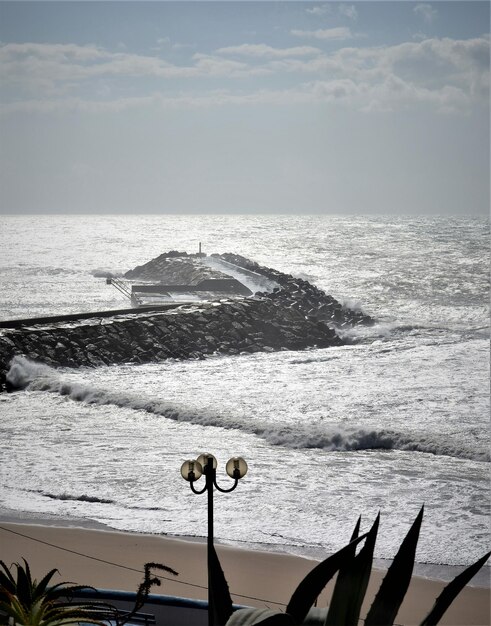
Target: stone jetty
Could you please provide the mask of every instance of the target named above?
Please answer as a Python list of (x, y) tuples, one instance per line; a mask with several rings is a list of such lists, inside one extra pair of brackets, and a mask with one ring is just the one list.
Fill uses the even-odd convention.
[(307, 281), (271, 268), (265, 267), (237, 254), (227, 253), (219, 255), (213, 255), (237, 266), (261, 275), (280, 285), (271, 292), (256, 292), (255, 296), (271, 300), (281, 307), (292, 307), (306, 316), (314, 317), (318, 320), (338, 327), (355, 326), (360, 324), (370, 325), (375, 322), (369, 315), (343, 306), (335, 299)]
[[(336, 332), (336, 326), (372, 323), (372, 319), (364, 314), (344, 308), (335, 300), (308, 282), (259, 265), (235, 254), (216, 255), (226, 262), (266, 277), (278, 286), (270, 292), (261, 292), (249, 297), (225, 298), (207, 302), (198, 302), (160, 311), (136, 311), (128, 314), (98, 317), (96, 312), (93, 317), (70, 322), (58, 321), (0, 329), (0, 383), (2, 390), (10, 388), (6, 378), (11, 359), (16, 355), (22, 355), (33, 361), (56, 367), (95, 367), (112, 364), (157, 362), (167, 359), (201, 359), (211, 354), (233, 355), (337, 346), (344, 343)], [(148, 277), (156, 275), (147, 263), (143, 272)], [(131, 276), (140, 279), (142, 272), (136, 267)], [(202, 276), (193, 258), (192, 271)], [(183, 276), (178, 272), (173, 280), (180, 282)], [(173, 258), (184, 259), (184, 253), (172, 253), (181, 256)]]

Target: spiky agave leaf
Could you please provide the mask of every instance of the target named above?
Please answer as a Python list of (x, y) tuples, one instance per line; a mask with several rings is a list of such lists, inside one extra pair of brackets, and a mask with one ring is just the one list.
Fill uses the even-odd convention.
[(25, 567), (24, 567), (18, 563), (14, 563), (17, 569), (16, 594), (22, 604), (27, 607), (32, 603), (32, 580), (29, 567), (26, 561), (24, 559)]
[(70, 599), (63, 602), (57, 601), (49, 601), (41, 602), (37, 605), (33, 605), (29, 614), (28, 619), (24, 624), (35, 626), (56, 626), (59, 624), (67, 624), (84, 622), (94, 624), (104, 624), (107, 626), (107, 622), (117, 618), (117, 609), (108, 603), (102, 602), (96, 602), (74, 603)]
[(288, 614), (279, 612), (279, 613), (269, 616), (258, 622), (254, 622), (255, 626), (294, 626), (295, 622), (293, 620)]
[[(329, 610), (325, 622), (326, 626), (337, 625), (343, 623), (342, 616), (345, 613), (344, 606), (347, 600), (346, 595), (347, 590), (346, 583), (346, 579), (351, 568), (356, 552), (356, 546), (353, 546), (345, 561), (339, 570), (329, 606)], [(350, 539), (350, 544), (358, 537), (361, 523), (361, 516), (360, 514)]]
[(209, 577), (209, 584), (210, 586), (213, 617), (215, 626), (224, 626), (233, 612), (233, 605), (229, 590), (228, 584), (226, 580), (217, 554), (214, 547), (212, 545)]
[(379, 513), (368, 534), (364, 545), (356, 557), (354, 553), (356, 547), (353, 547), (352, 559), (348, 561), (340, 568), (325, 623), (326, 626), (357, 626), (362, 605), (370, 577), (373, 560), (373, 554), (377, 535), (380, 517)]
[[(49, 583), (53, 577), (59, 571), (56, 569), (52, 569), (42, 578), (40, 582), (35, 584), (35, 597), (41, 597), (46, 593), (47, 589)], [(50, 587), (50, 591), (55, 588), (56, 587)], [(66, 584), (65, 582), (61, 584)]]
[(414, 564), (416, 549), (424, 511), (424, 505), (409, 530), (383, 580), (379, 590), (365, 619), (365, 626), (381, 626), (379, 625), (391, 626), (393, 623), (407, 591), (411, 578)]
[(58, 620), (54, 619), (55, 620), (50, 619), (49, 621), (43, 621), (38, 624), (31, 626), (69, 626), (70, 624), (79, 625), (82, 623), (85, 624), (92, 624), (95, 626), (108, 626), (108, 622), (104, 621), (80, 614), (68, 617), (66, 616), (62, 617)]
[[(115, 608), (111, 605), (104, 603), (96, 603), (92, 604), (82, 603), (73, 599), (74, 595), (81, 591), (89, 590), (96, 591), (93, 586), (82, 585), (65, 582), (61, 582), (51, 587), (46, 588), (44, 593), (38, 595), (37, 588), (33, 598), (33, 603), (31, 609), (31, 614), (39, 613), (43, 620), (49, 622), (51, 618), (47, 617), (53, 610), (57, 620), (61, 619), (62, 613), (68, 618), (67, 611), (80, 610), (97, 610), (101, 610), (105, 607), (111, 609), (114, 617)], [(84, 621), (90, 621), (91, 614), (84, 615), (88, 618)]]
[(116, 609), (110, 605), (101, 603), (89, 604), (74, 604), (69, 598), (77, 591), (89, 588), (86, 586), (63, 582), (49, 587), (49, 583), (57, 570), (53, 569), (44, 576), (39, 583), (32, 577), (29, 565), (24, 558), (23, 564), (15, 563), (17, 570), (16, 579), (4, 562), (0, 562), (0, 566), (4, 571), (0, 571), (0, 610), (12, 620), (14, 624), (21, 624), (27, 626), (55, 626), (83, 622), (107, 626), (107, 620), (116, 618)]
[(245, 608), (234, 611), (226, 623), (226, 626), (295, 626), (296, 623), (291, 616), (278, 610), (263, 608)]
[(71, 582), (61, 582), (47, 588), (44, 595), (48, 597), (50, 601), (53, 600), (57, 600), (68, 596), (72, 596), (80, 591), (86, 590), (97, 591), (93, 586), (87, 585), (76, 584)]
[(13, 618), (15, 623), (22, 623), (23, 618), (24, 614), (22, 607), (15, 596), (9, 597), (8, 601), (0, 601), (0, 610), (8, 616)]
[(106, 603), (88, 603), (73, 605), (67, 603), (61, 604), (56, 603), (47, 607), (40, 620), (37, 626), (57, 626), (63, 624), (81, 623), (81, 622), (106, 626), (108, 621), (116, 621), (118, 612), (116, 608)]
[(290, 614), (297, 623), (301, 623), (307, 614), (310, 608), (325, 586), (336, 572), (340, 569), (346, 558), (351, 558), (353, 547), (366, 538), (367, 534), (364, 534), (319, 564), (303, 579), (294, 592), (287, 607), (286, 612)]
[(420, 626), (432, 626), (436, 625), (458, 594), (480, 569), (491, 555), (491, 551), (486, 554), (456, 577), (446, 586), (436, 600), (434, 605), (430, 612), (422, 622)]
[(0, 565), (4, 572), (0, 571), (0, 591), (7, 590), (11, 592), (15, 591), (15, 581), (13, 576), (10, 570), (4, 562), (0, 559)]
[[(20, 602), (17, 596), (13, 595), (6, 601), (0, 601), (0, 610), (13, 620), (13, 624), (33, 624), (32, 611), (32, 605), (27, 606)], [(36, 612), (36, 617), (39, 617), (39, 612)], [(38, 622), (39, 618), (35, 621)]]

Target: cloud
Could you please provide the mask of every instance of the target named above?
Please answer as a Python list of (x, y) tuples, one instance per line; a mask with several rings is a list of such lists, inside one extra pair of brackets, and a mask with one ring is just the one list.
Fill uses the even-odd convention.
[(289, 106), (301, 104), (341, 104), (367, 113), (375, 111), (398, 111), (416, 104), (434, 107), (443, 112), (452, 113), (466, 109), (469, 104), (469, 96), (461, 89), (449, 86), (434, 90), (406, 82), (391, 74), (382, 82), (373, 84), (363, 81), (356, 81), (348, 78), (314, 81), (300, 84), (294, 87), (283, 89), (262, 89), (251, 92), (236, 92), (229, 90), (217, 90), (202, 94), (190, 93), (171, 96), (161, 93), (156, 93), (142, 97), (130, 97), (116, 99), (109, 101), (85, 100), (81, 98), (70, 98), (47, 100), (33, 100), (7, 104), (0, 107), (0, 114), (7, 115), (12, 113), (43, 114), (57, 114), (69, 112), (96, 114), (119, 113), (132, 109), (150, 108), (167, 109), (195, 109), (228, 106), (243, 106), (260, 105)]
[(341, 77), (349, 77), (357, 81), (380, 82), (390, 75), (400, 76), (403, 81), (425, 85), (429, 88), (439, 88), (445, 85), (453, 85), (486, 98), (489, 81), (489, 38), (485, 36), (467, 40), (456, 40), (448, 38), (436, 38), (398, 44), (393, 46), (361, 47), (343, 47), (328, 55), (322, 55), (309, 59), (287, 59), (275, 61), (269, 65), (277, 70), (324, 74)]
[(306, 7), (306, 12), (310, 14), (318, 16), (327, 15), (331, 13), (331, 9), (330, 5), (326, 4), (321, 5), (307, 8)]
[(183, 43), (176, 43), (178, 42), (174, 43), (171, 46), (173, 50), (181, 50), (195, 48), (196, 46), (195, 44)]
[(356, 20), (358, 16), (357, 8), (353, 5), (349, 5), (343, 3), (338, 6), (338, 13), (343, 16), (350, 18), (348, 19)]
[(438, 14), (437, 10), (433, 6), (429, 4), (424, 3), (420, 3), (413, 8), (414, 13), (423, 19), (425, 23), (431, 23), (435, 19)]
[(321, 54), (321, 50), (317, 48), (308, 46), (303, 46), (287, 48), (274, 48), (265, 44), (243, 44), (238, 46), (232, 46), (221, 48), (215, 51), (216, 54), (227, 55), (236, 55), (257, 58), (280, 58), (304, 56), (313, 56)]
[(156, 57), (117, 52), (111, 52), (95, 46), (80, 46), (73, 44), (26, 44), (8, 44), (0, 45), (0, 75), (3, 82), (11, 82), (36, 89), (43, 85), (53, 87), (61, 82), (72, 83), (102, 76), (139, 76), (143, 75), (162, 76), (172, 76), (182, 70)]
[(429, 87), (454, 86), (479, 97), (489, 97), (489, 36), (464, 40), (455, 40), (448, 38), (436, 39), (427, 39), (420, 42), (408, 42), (374, 52), (378, 66), (404, 78), (413, 80)]
[(74, 44), (50, 44), (28, 43), (9, 43), (0, 45), (0, 61), (5, 62), (16, 56), (23, 56), (36, 57), (39, 59), (53, 59), (83, 61), (91, 61), (98, 60), (105, 57), (106, 53), (99, 47), (92, 45), (88, 45), (82, 46)]
[(190, 65), (175, 65), (155, 56), (134, 54), (123, 52), (112, 52), (96, 46), (80, 46), (73, 44), (41, 44), (26, 43), (22, 44), (0, 44), (0, 79), (4, 85), (9, 83), (27, 91), (52, 90), (59, 88), (60, 84), (76, 87), (82, 82), (104, 77), (125, 78), (134, 78), (149, 77), (166, 79), (217, 76), (237, 77), (267, 73), (267, 69), (250, 67), (244, 63), (203, 54), (195, 54)]
[[(353, 5), (349, 5), (343, 2), (337, 6), (338, 14), (344, 17), (355, 20), (357, 19), (358, 15), (357, 8)], [(333, 10), (332, 5), (326, 4), (306, 8), (305, 11), (309, 14), (317, 16), (323, 16), (332, 14)]]
[[(214, 54), (195, 53), (186, 65), (176, 66), (157, 57), (108, 51), (95, 46), (20, 44), (0, 44), (0, 79), (4, 88), (3, 114), (18, 112), (46, 114), (74, 110), (90, 113), (116, 112), (145, 107), (204, 107), (234, 105), (317, 103), (339, 104), (368, 112), (378, 110), (390, 111), (413, 106), (427, 106), (445, 112), (466, 111), (476, 103), (489, 103), (489, 37), (464, 40), (437, 38), (406, 42), (391, 46), (361, 47), (342, 47), (328, 54), (308, 46), (277, 48), (263, 44), (245, 44), (218, 49)], [(252, 80), (267, 75), (270, 89), (261, 89), (263, 83)], [(224, 89), (211, 91), (207, 77), (215, 88), (217, 78)], [(248, 77), (244, 83), (236, 81)]]
[(292, 35), (298, 37), (319, 39), (320, 40), (342, 40), (351, 39), (353, 36), (350, 29), (346, 27), (334, 27), (336, 28), (312, 30), (302, 30), (294, 29), (290, 31)]
[(194, 69), (198, 74), (211, 76), (234, 77), (255, 76), (269, 74), (270, 69), (262, 67), (252, 67), (242, 62), (223, 58), (219, 56), (197, 53), (192, 56), (195, 62)]

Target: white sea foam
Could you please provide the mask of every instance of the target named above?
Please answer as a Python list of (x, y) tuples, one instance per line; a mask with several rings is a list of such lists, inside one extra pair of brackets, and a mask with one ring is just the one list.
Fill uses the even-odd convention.
[(487, 550), (489, 539), (489, 463), (481, 462), (488, 457), (489, 375), (489, 226), (486, 220), (315, 216), (151, 216), (0, 217), (0, 318), (19, 318), (117, 308), (128, 301), (101, 277), (91, 276), (91, 268), (131, 269), (172, 248), (193, 251), (201, 240), (207, 252), (235, 251), (266, 266), (306, 278), (341, 302), (348, 298), (377, 319), (375, 327), (350, 329), (345, 334), (351, 345), (339, 348), (187, 361), (74, 370), (49, 370), (39, 365), (18, 364), (11, 376), (28, 390), (1, 396), (0, 445), (0, 505), (20, 510), (91, 518), (128, 531), (203, 534), (204, 502), (188, 491), (178, 473), (182, 460), (209, 448), (221, 461), (237, 454), (247, 457), (251, 471), (231, 497), (217, 498), (216, 533), (221, 540), (274, 547), (320, 556), (344, 544), (359, 513), (371, 520), (381, 508), (383, 525), (377, 546), (378, 557), (391, 558), (423, 501), (428, 505), (418, 550), (418, 560), (434, 563), (468, 564)]
[(311, 425), (307, 419), (302, 423), (296, 423), (295, 426), (274, 423), (266, 419), (246, 422), (239, 416), (214, 414), (204, 411), (194, 411), (183, 405), (179, 405), (156, 398), (148, 398), (74, 382), (59, 376), (56, 370), (30, 361), (23, 357), (14, 357), (11, 367), (7, 375), (8, 381), (14, 385), (25, 387), (32, 391), (45, 391), (67, 396), (74, 401), (103, 406), (110, 405), (149, 413), (180, 422), (186, 422), (207, 427), (217, 427), (237, 430), (259, 436), (271, 444), (295, 449), (314, 448), (331, 451), (390, 450), (409, 451), (451, 456), (481, 461), (490, 460), (488, 451), (466, 447), (461, 442), (458, 446), (440, 435), (410, 435), (396, 432), (389, 429), (369, 430), (331, 424), (327, 426)]
[(26, 388), (29, 384), (38, 379), (45, 379), (47, 380), (54, 379), (55, 374), (55, 370), (46, 365), (31, 361), (30, 361), (24, 357), (15, 356), (12, 361), (7, 376), (7, 380), (11, 383), (13, 387), (22, 389)]

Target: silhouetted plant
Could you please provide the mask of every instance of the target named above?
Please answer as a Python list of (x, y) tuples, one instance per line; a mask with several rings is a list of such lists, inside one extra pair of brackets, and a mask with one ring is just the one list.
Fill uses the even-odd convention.
[(144, 578), (137, 591), (134, 607), (129, 611), (123, 612), (109, 603), (97, 601), (84, 601), (76, 598), (77, 594), (89, 590), (97, 592), (93, 587), (63, 582), (50, 586), (50, 582), (58, 569), (51, 569), (39, 582), (32, 578), (28, 563), (23, 559), (24, 565), (17, 563), (12, 564), (18, 570), (15, 578), (4, 562), (0, 560), (0, 624), (7, 624), (15, 626), (59, 626), (82, 623), (106, 626), (110, 622), (122, 626), (129, 621), (144, 605), (153, 586), (160, 586), (161, 582), (158, 578), (152, 575), (152, 570), (157, 569), (176, 575), (175, 571), (168, 567), (157, 563), (147, 563), (144, 567)]
[(89, 602), (72, 604), (71, 598), (75, 593), (90, 587), (62, 582), (49, 587), (51, 579), (58, 570), (52, 568), (39, 582), (32, 578), (28, 563), (24, 560), (24, 565), (14, 563), (18, 575), (14, 577), (4, 562), (0, 560), (0, 612), (5, 617), (0, 617), (0, 623), (29, 626), (60, 626), (66, 624), (72, 624), (81, 622), (104, 625), (103, 619), (112, 619), (114, 615), (113, 609), (109, 605), (97, 604)]
[(143, 607), (147, 600), (152, 587), (161, 585), (161, 580), (157, 577), (152, 575), (152, 570), (157, 569), (171, 574), (177, 577), (178, 573), (169, 567), (158, 563), (146, 563), (144, 566), (144, 577), (138, 588), (133, 609), (122, 617), (120, 613), (116, 616), (116, 621), (118, 626), (122, 626), (126, 623)]
[[(360, 518), (357, 523), (349, 544), (316, 566), (301, 582), (292, 595), (285, 612), (262, 608), (244, 608), (233, 612), (229, 608), (226, 617), (215, 612), (215, 626), (297, 626), (301, 624), (332, 626), (357, 626), (372, 567), (374, 550), (379, 524), (378, 515), (371, 529), (367, 534), (359, 536)], [(416, 549), (424, 511), (422, 507), (400, 547), (382, 582), (364, 621), (366, 626), (392, 626), (407, 591), (413, 571)], [(437, 624), (454, 599), (478, 571), (490, 556), (490, 551), (463, 572), (444, 588), (431, 611), (421, 622), (420, 626), (432, 626)], [(337, 572), (338, 574), (329, 607), (320, 609), (312, 606), (324, 587)], [(217, 603), (228, 591), (228, 586), (220, 588), (220, 595), (216, 599)], [(365, 539), (364, 545), (356, 555), (356, 546)], [(232, 606), (228, 595), (227, 606)], [(215, 567), (220, 567), (217, 558)]]

